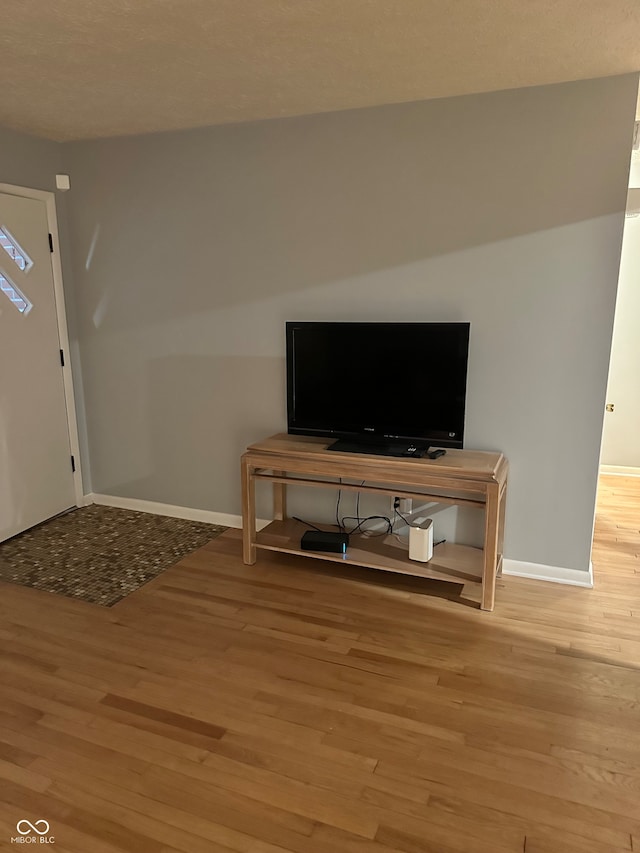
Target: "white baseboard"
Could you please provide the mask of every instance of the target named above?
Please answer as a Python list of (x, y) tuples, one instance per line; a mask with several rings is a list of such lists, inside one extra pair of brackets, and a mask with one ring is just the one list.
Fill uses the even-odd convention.
[[(89, 493), (84, 497), (84, 505), (95, 504), (213, 524), (242, 529), (242, 519), (240, 515), (236, 515), (117, 496)], [(507, 575), (590, 588), (593, 587), (593, 571), (591, 562), (588, 571), (583, 571), (507, 559), (503, 560), (503, 573)], [(269, 519), (257, 519), (256, 526), (258, 530), (270, 523)]]
[(588, 571), (586, 571), (526, 562), (508, 559), (503, 560), (503, 574), (508, 575), (589, 588), (593, 588), (593, 567), (590, 561)]
[(607, 465), (602, 464), (600, 467), (600, 473), (604, 474), (621, 476), (640, 477), (640, 467)]
[[(90, 493), (85, 496), (85, 505), (95, 504), (189, 520), (237, 528), (242, 528), (242, 519), (240, 515), (236, 515), (173, 505), (163, 503), (109, 495)], [(257, 529), (261, 529), (271, 522), (269, 520), (257, 519), (256, 524)]]

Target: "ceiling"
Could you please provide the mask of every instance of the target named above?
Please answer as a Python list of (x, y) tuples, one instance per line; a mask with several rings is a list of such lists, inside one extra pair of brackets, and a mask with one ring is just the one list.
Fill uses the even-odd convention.
[(326, 0), (46, 0), (4, 0), (0, 33), (0, 124), (56, 140), (66, 140), (132, 134), (345, 109), (620, 74), (640, 70), (640, 3), (636, 0)]

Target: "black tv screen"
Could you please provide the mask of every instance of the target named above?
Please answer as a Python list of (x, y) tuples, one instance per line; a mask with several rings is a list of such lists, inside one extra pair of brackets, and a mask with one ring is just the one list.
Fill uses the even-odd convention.
[(375, 442), (393, 440), (404, 440), (439, 447), (463, 447), (470, 323), (287, 322), (286, 326), (288, 431), (292, 434), (323, 436)]

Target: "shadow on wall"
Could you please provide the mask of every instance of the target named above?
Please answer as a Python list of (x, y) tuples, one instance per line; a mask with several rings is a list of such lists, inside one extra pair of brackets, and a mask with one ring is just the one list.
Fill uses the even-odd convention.
[[(101, 491), (113, 495), (166, 503), (169, 494), (171, 503), (181, 506), (210, 509), (222, 512), (240, 513), (240, 456), (255, 437), (256, 428), (264, 435), (278, 431), (282, 422), (283, 376), (283, 359), (182, 356), (152, 359), (149, 363), (145, 395), (146, 435), (132, 435), (128, 421), (126, 400), (121, 400), (117, 424), (112, 419), (108, 427), (110, 441), (119, 444), (122, 472), (136, 470), (136, 459), (142, 446), (146, 450), (148, 475), (131, 480), (115, 480), (107, 476), (108, 472), (95, 472)], [(258, 514), (270, 513), (270, 503), (265, 500)], [(137, 385), (122, 391), (138, 393)]]
[[(307, 288), (472, 247), (598, 217), (620, 210), (624, 163), (600, 154), (616, 146), (610, 134), (626, 132), (618, 120), (608, 123), (607, 109), (619, 112), (619, 100), (607, 98), (619, 82), (593, 81), (182, 132), (66, 145), (65, 150), (74, 175), (73, 216), (86, 323), (108, 293), (110, 303), (103, 320), (106, 329), (148, 324)], [(573, 109), (566, 110), (569, 89)], [(589, 146), (578, 143), (587, 134)]]
[[(166, 503), (168, 494), (175, 505), (237, 514), (241, 513), (240, 474), (240, 456), (257, 435), (264, 436), (286, 429), (283, 409), (285, 362), (281, 358), (174, 356), (149, 360), (143, 405), (145, 435), (138, 429), (132, 431), (128, 413), (132, 402), (121, 396), (117, 423), (112, 419), (108, 425), (109, 441), (119, 447), (118, 459), (123, 472), (139, 471), (143, 448), (147, 473), (134, 479), (113, 480), (114, 468), (110, 469), (111, 477), (97, 471), (101, 492), (116, 496)], [(422, 514), (444, 516), (438, 528), (439, 537), (467, 544), (480, 545), (483, 540), (483, 514), (476, 511), (441, 506), (427, 508)], [(290, 498), (296, 512), (330, 523), (334, 520), (333, 498), (319, 505), (316, 490), (291, 488)], [(271, 518), (271, 488), (259, 484), (257, 491), (258, 517)], [(389, 514), (388, 500), (364, 495), (362, 514)], [(342, 508), (344, 514), (351, 513), (353, 498), (345, 493)], [(139, 394), (138, 385), (120, 386), (122, 395)]]

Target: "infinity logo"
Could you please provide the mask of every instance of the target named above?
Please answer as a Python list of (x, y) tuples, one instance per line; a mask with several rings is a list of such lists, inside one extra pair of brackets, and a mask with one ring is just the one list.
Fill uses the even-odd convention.
[[(37, 821), (33, 824), (29, 821), (24, 819), (19, 821), (16, 827), (17, 831), (22, 835), (26, 835), (32, 832), (34, 832), (41, 836), (45, 835), (49, 832), (50, 826), (46, 820), (42, 819)], [(38, 826), (43, 826), (43, 829), (39, 829)], [(28, 827), (26, 829), (20, 828), (24, 826)]]

